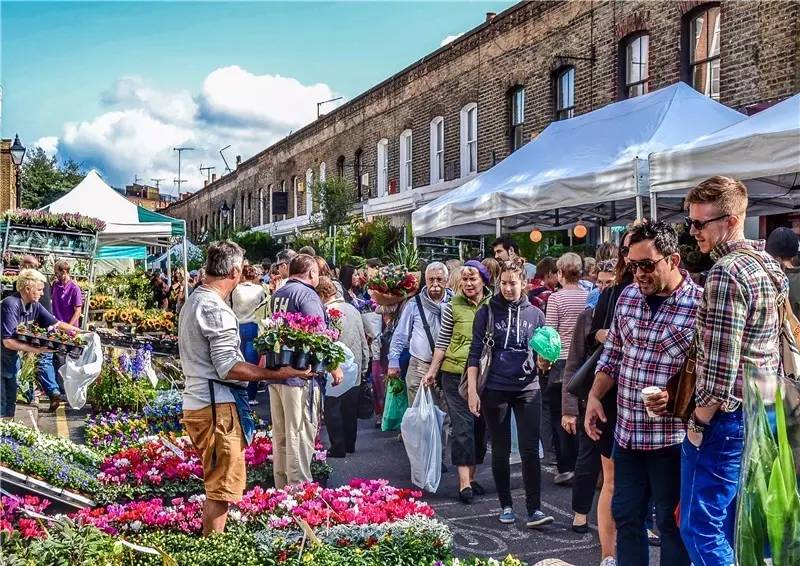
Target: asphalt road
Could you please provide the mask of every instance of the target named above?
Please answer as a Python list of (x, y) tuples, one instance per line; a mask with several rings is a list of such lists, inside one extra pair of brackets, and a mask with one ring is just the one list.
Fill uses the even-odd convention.
[[(458, 483), (455, 467), (448, 465), (436, 494), (424, 493), (423, 499), (431, 504), (441, 519), (448, 523), (454, 535), (455, 554), (461, 557), (474, 555), (499, 558), (512, 554), (531, 565), (546, 559), (555, 558), (576, 566), (594, 566), (600, 563), (600, 553), (595, 516), (590, 516), (590, 532), (582, 535), (572, 532), (571, 488), (553, 485), (554, 466), (543, 465), (542, 486), (543, 511), (555, 517), (555, 523), (539, 530), (527, 529), (522, 521), (524, 513), (524, 494), (519, 463), (512, 464), (512, 492), (518, 517), (516, 524), (504, 525), (498, 522), (499, 505), (491, 474), (489, 454), (484, 465), (479, 468), (476, 479), (488, 491), (485, 496), (475, 498), (471, 505), (463, 505), (457, 498)], [(404, 446), (397, 432), (380, 432), (371, 421), (361, 420), (356, 453), (343, 459), (330, 459), (333, 470), (329, 485), (342, 485), (354, 477), (385, 478), (395, 486), (411, 487), (409, 465)], [(83, 420), (88, 411), (60, 410), (55, 414), (46, 413), (44, 402), (40, 412), (19, 404), (17, 420), (30, 424), (35, 419), (41, 430), (70, 437), (77, 442), (82, 442)], [(657, 549), (651, 549), (651, 565), (658, 565)], [(256, 411), (261, 414), (266, 412), (262, 403)]]

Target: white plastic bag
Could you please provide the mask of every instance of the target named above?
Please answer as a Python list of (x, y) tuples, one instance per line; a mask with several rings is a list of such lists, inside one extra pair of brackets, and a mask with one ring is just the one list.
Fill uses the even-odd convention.
[(87, 339), (87, 344), (81, 357), (76, 359), (68, 356), (64, 365), (58, 370), (64, 382), (65, 392), (69, 403), (72, 408), (79, 409), (85, 405), (88, 387), (98, 376), (101, 372), (103, 362), (102, 347), (99, 336), (95, 333), (89, 333), (84, 335)]
[(330, 397), (338, 397), (345, 393), (357, 385), (359, 377), (359, 370), (358, 366), (355, 362), (353, 353), (344, 343), (340, 342), (335, 343), (344, 350), (345, 356), (345, 360), (340, 366), (343, 372), (343, 378), (340, 384), (334, 386), (331, 374), (327, 372), (326, 376), (327, 380), (325, 392), (325, 396)]
[(417, 393), (412, 407), (406, 410), (401, 423), (401, 434), (411, 467), (411, 480), (414, 485), (433, 493), (437, 491), (441, 477), (442, 439), (442, 429), (444, 414), (435, 404), (429, 387), (421, 387)]

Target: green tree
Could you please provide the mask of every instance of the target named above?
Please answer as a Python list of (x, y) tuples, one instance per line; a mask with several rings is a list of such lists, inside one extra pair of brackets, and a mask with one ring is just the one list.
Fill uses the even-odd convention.
[(62, 163), (58, 162), (55, 157), (49, 157), (41, 147), (35, 147), (22, 165), (21, 188), (21, 203), (23, 208), (34, 209), (50, 204), (72, 189), (84, 179), (85, 173), (80, 164), (70, 159)]
[(316, 182), (313, 187), (312, 193), (315, 205), (320, 212), (321, 219), (320, 226), (326, 230), (332, 226), (340, 226), (348, 223), (349, 216), (356, 201), (355, 189), (352, 185), (343, 179), (332, 178), (322, 182)]

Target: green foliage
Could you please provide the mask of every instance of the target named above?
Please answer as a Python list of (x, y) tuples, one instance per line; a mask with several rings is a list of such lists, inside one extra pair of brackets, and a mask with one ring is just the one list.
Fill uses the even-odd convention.
[(375, 257), (385, 261), (389, 260), (388, 255), (396, 246), (402, 242), (402, 230), (392, 225), (388, 217), (379, 217), (371, 221), (365, 221), (361, 219), (356, 219), (350, 224), (355, 236), (352, 251), (353, 255), (367, 259)]
[(92, 526), (78, 525), (65, 517), (61, 517), (54, 523), (46, 523), (50, 537), (42, 539), (28, 539), (12, 538), (3, 549), (9, 553), (4, 559), (12, 559), (7, 562), (0, 563), (30, 566), (46, 565), (63, 566), (115, 566), (129, 563), (129, 555), (135, 551), (126, 549), (115, 539)]
[(323, 182), (318, 181), (313, 184), (312, 191), (313, 199), (320, 213), (320, 226), (326, 230), (333, 226), (343, 225), (347, 223), (351, 211), (356, 202), (355, 190), (352, 184), (341, 178), (337, 178), (333, 176)]
[(257, 231), (249, 231), (232, 234), (230, 238), (244, 249), (246, 258), (252, 263), (259, 263), (263, 259), (268, 258), (274, 261), (276, 255), (284, 248), (272, 236), (266, 233)]
[(53, 202), (68, 192), (83, 180), (85, 173), (82, 169), (81, 165), (71, 160), (59, 164), (55, 157), (49, 157), (41, 147), (36, 147), (29, 151), (22, 166), (21, 187), (21, 203), (23, 208), (36, 209)]
[(420, 259), (418, 251), (412, 244), (408, 244), (398, 243), (388, 258), (391, 264), (403, 266), (410, 271), (418, 271), (420, 268)]
[(142, 309), (149, 309), (155, 307), (154, 298), (151, 284), (143, 270), (135, 270), (102, 278), (98, 278), (95, 283), (95, 290), (98, 294), (111, 296), (117, 299), (132, 301), (136, 306)]
[(136, 378), (119, 370), (116, 363), (107, 359), (103, 365), (102, 371), (95, 382), (90, 385), (88, 390), (87, 399), (95, 412), (102, 412), (114, 410), (120, 410), (141, 411), (149, 402), (155, 398), (156, 391), (145, 377)]

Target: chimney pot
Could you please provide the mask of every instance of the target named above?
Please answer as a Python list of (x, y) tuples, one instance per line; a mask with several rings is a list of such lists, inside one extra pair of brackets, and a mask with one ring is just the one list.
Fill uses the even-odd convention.
[(236, 158), (236, 162), (237, 168), (240, 165), (242, 160), (241, 155), (237, 155)]
[(490, 22), (496, 17), (497, 13), (495, 12), (486, 12), (486, 22)]
[(217, 179), (217, 175), (216, 173), (212, 173), (211, 180), (213, 182), (215, 182)]
[(204, 182), (204, 188), (207, 187), (209, 182), (208, 183), (208, 179), (205, 179)]

